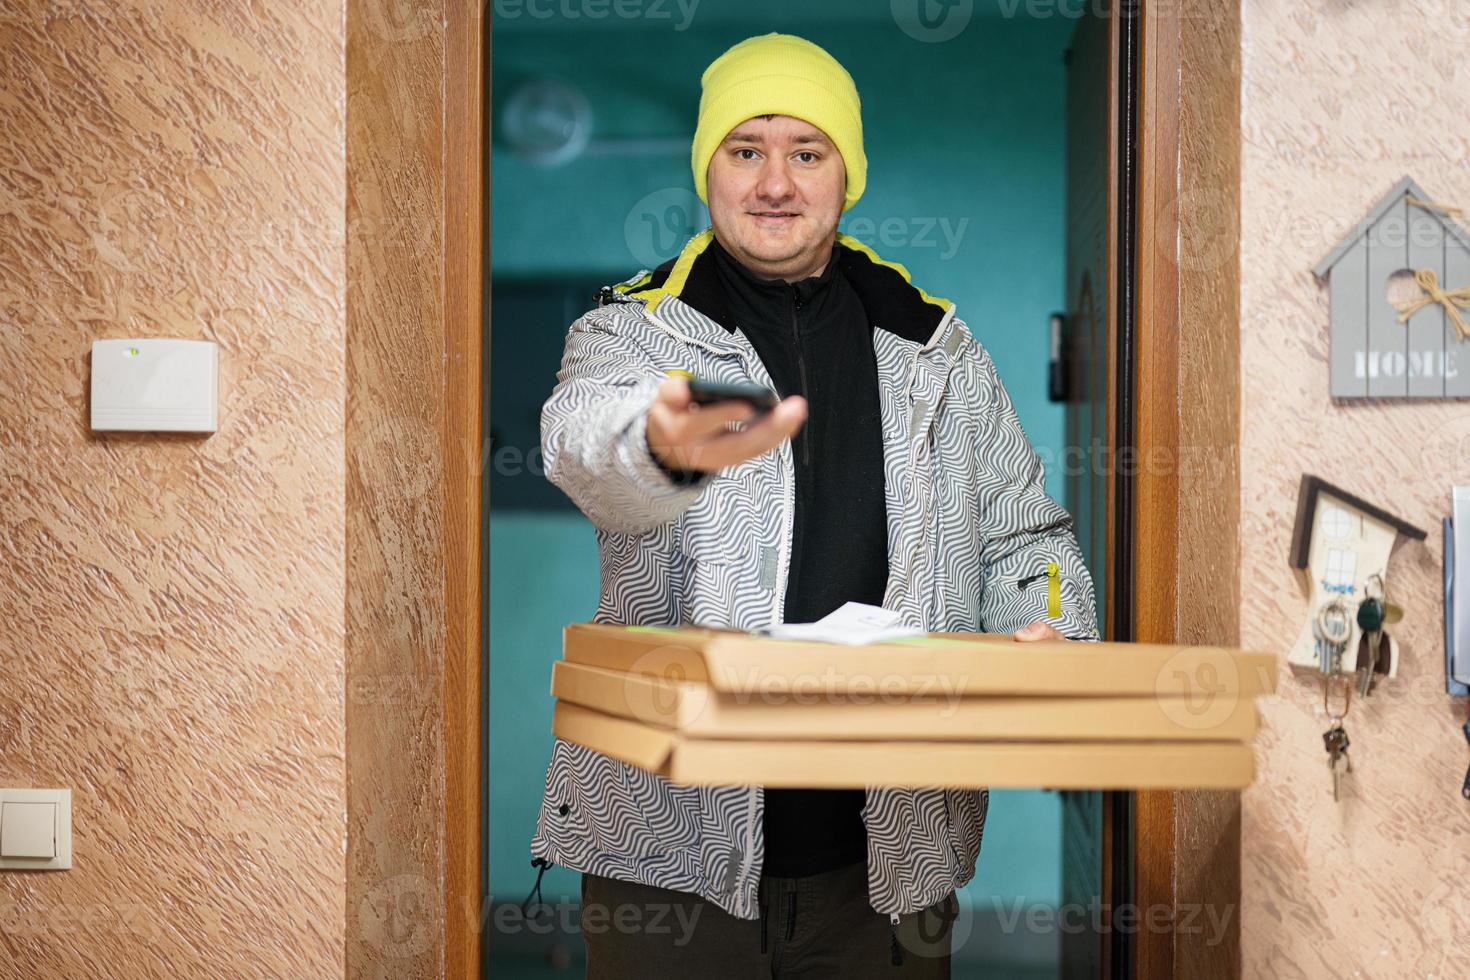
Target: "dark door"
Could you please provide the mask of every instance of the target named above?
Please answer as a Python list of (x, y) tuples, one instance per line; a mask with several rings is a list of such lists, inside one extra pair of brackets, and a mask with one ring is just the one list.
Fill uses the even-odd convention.
[[(1080, 547), (1094, 578), (1096, 605), (1105, 639), (1131, 640), (1129, 547), (1131, 523), (1119, 517), (1129, 505), (1129, 489), (1112, 460), (1130, 437), (1129, 301), (1132, 195), (1130, 92), (1134, 90), (1132, 0), (1091, 5), (1077, 23), (1069, 46), (1067, 93), (1066, 282), (1068, 306), (1065, 352), (1070, 387), (1066, 414), (1065, 503), (1075, 520)], [(1071, 921), (1084, 921), (1087, 928), (1061, 930), (1062, 975), (1067, 978), (1126, 977), (1132, 974), (1126, 937), (1109, 934), (1106, 910), (1129, 898), (1132, 875), (1132, 793), (1071, 792), (1063, 794), (1062, 901)]]

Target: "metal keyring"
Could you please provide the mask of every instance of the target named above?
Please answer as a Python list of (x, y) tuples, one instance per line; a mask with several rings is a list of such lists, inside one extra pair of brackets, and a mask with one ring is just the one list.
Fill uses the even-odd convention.
[[(1324, 676), (1323, 699), (1324, 712), (1327, 716), (1331, 727), (1339, 726), (1346, 716), (1351, 706), (1353, 684), (1350, 678), (1338, 672)], [(1330, 705), (1330, 693), (1332, 685), (1335, 680), (1343, 682), (1345, 693), (1341, 714), (1333, 714)]]
[[(1374, 573), (1364, 582), (1364, 592), (1365, 598), (1375, 598), (1381, 600), (1386, 600), (1386, 588), (1382, 574)], [(1378, 583), (1376, 589), (1369, 588), (1374, 582)]]
[[(1346, 605), (1337, 597), (1319, 608), (1315, 621), (1315, 631), (1317, 636), (1327, 642), (1338, 644), (1345, 644), (1351, 634), (1352, 628)], [(1334, 622), (1339, 629), (1332, 627)]]

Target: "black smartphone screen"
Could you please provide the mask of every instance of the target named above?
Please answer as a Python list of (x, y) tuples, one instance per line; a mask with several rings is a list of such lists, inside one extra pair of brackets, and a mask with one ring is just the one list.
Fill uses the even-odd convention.
[(749, 401), (760, 415), (774, 408), (778, 400), (774, 392), (758, 384), (720, 382), (694, 378), (688, 381), (692, 401), (703, 405), (732, 400), (742, 400)]

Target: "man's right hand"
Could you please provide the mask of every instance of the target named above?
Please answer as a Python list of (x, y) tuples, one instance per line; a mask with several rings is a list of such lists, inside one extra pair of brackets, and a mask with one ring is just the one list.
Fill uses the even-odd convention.
[(807, 417), (807, 403), (800, 395), (793, 395), (783, 399), (760, 420), (737, 431), (728, 429), (726, 423), (747, 420), (756, 414), (754, 406), (744, 400), (733, 400), (707, 405), (692, 403), (687, 381), (681, 377), (669, 377), (661, 382), (657, 398), (648, 411), (646, 430), (649, 447), (657, 460), (669, 469), (713, 472), (760, 455), (794, 435)]

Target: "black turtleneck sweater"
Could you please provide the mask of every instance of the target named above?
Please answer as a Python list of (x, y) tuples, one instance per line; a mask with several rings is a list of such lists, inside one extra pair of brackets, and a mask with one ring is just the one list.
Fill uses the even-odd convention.
[[(808, 419), (793, 438), (795, 507), (784, 615), (785, 622), (814, 622), (849, 601), (881, 605), (888, 576), (887, 533), (880, 407), (872, 328), (862, 303), (841, 270), (835, 253), (821, 274), (794, 283), (755, 276), (713, 240), (708, 262), (699, 262), (681, 298), (732, 332), (739, 328), (751, 342), (781, 397), (801, 393), (809, 403)], [(864, 790), (766, 789), (763, 827), (765, 843), (764, 874), (787, 877), (809, 875), (866, 859), (866, 837), (861, 815)]]

